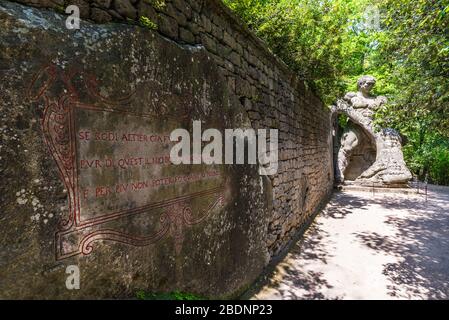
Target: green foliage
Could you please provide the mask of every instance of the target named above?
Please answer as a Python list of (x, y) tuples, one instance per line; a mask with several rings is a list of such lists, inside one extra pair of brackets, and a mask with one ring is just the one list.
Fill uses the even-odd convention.
[(445, 137), (449, 137), (449, 29), (448, 0), (431, 1), (427, 0), (383, 0), (381, 8), (385, 14), (383, 22), (384, 28), (379, 38), (381, 44), (378, 49), (375, 65), (385, 70), (386, 78), (389, 83), (394, 84), (396, 88), (392, 96), (392, 102), (395, 106), (391, 109), (391, 113), (395, 113), (403, 118), (396, 120), (407, 121), (408, 115), (419, 111), (424, 116), (432, 118), (428, 125)]
[(384, 13), (383, 30), (377, 36), (380, 44), (377, 51), (372, 54), (374, 66), (382, 71), (386, 81), (394, 87), (389, 93), (391, 103), (377, 113), (376, 123), (384, 127), (393, 127), (409, 138), (409, 143), (404, 148), (404, 155), (407, 162), (412, 171), (423, 179), (427, 173), (431, 182), (449, 185), (449, 18), (447, 14), (449, 6), (449, 1), (401, 0), (403, 1), (385, 0), (381, 2), (381, 8)]
[(338, 122), (339, 127), (345, 129), (348, 127), (348, 122), (349, 118), (344, 114), (340, 114), (342, 115), (339, 115), (337, 120)]
[(59, 13), (64, 14), (66, 14), (65, 9), (65, 7), (61, 5), (55, 5), (54, 9)]
[[(449, 140), (449, 0), (239, 0), (225, 0), (226, 4), (238, 14), (271, 49), (277, 55), (314, 89), (326, 104), (331, 104), (346, 92), (356, 90), (356, 81), (361, 75), (368, 74), (377, 78), (375, 94), (388, 96), (390, 103), (377, 113), (375, 122), (378, 126), (395, 128), (408, 138), (409, 142), (404, 149), (405, 159), (414, 172), (422, 177), (427, 173), (434, 183), (449, 184), (449, 168), (448, 164)], [(371, 28), (366, 18), (367, 7), (373, 5), (378, 8), (380, 15), (380, 28)]]
[(148, 17), (144, 16), (140, 16), (139, 19), (139, 24), (143, 27), (153, 30), (157, 30), (158, 29), (158, 25), (149, 19)]
[(189, 293), (183, 293), (179, 291), (175, 291), (170, 293), (149, 293), (142, 290), (139, 290), (136, 295), (138, 300), (207, 300), (206, 298), (202, 297)]
[(224, 0), (227, 4), (241, 16), (256, 33), (260, 37), (264, 40), (274, 53), (285, 62), (321, 96), (325, 103), (330, 104), (338, 97), (344, 93), (353, 77), (363, 71), (362, 63), (367, 50), (368, 37), (351, 27), (360, 21), (358, 17), (364, 7), (364, 1), (330, 0)]
[(144, 0), (144, 1), (152, 6), (157, 10), (161, 11), (165, 8), (166, 4), (165, 0)]
[(434, 134), (423, 134), (420, 136), (414, 136), (410, 144), (406, 145), (404, 148), (404, 156), (409, 159), (409, 165), (412, 171), (414, 171), (423, 181), (427, 175), (430, 182), (440, 184), (449, 185), (449, 141), (443, 139), (439, 136)]

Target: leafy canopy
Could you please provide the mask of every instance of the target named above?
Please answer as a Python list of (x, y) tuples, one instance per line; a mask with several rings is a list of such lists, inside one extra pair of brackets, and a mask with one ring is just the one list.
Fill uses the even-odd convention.
[(433, 182), (449, 184), (449, 0), (237, 0), (225, 0), (226, 4), (238, 14), (260, 38), (266, 42), (269, 48), (314, 89), (324, 102), (329, 105), (346, 92), (355, 90), (356, 81), (361, 75), (369, 74), (377, 78), (376, 94), (386, 95), (391, 102), (376, 114), (376, 122), (379, 126), (395, 128), (408, 137), (409, 144), (404, 147), (405, 158), (412, 170), (423, 177), (427, 172)]

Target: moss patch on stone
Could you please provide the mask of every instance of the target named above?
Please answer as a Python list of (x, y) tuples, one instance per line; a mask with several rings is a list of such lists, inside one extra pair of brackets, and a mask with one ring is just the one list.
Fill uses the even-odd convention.
[(139, 24), (143, 27), (153, 30), (157, 30), (158, 29), (158, 25), (150, 19), (148, 17), (144, 16), (140, 16), (139, 19)]

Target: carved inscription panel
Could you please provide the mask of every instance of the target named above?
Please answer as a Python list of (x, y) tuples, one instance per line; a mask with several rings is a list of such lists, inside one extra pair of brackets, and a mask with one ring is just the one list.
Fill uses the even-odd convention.
[[(134, 246), (145, 246), (152, 245), (165, 238), (173, 239), (175, 252), (181, 252), (185, 231), (192, 226), (201, 223), (224, 206), (226, 183), (222, 166), (198, 165), (174, 165), (170, 160), (170, 151), (175, 142), (170, 141), (170, 133), (177, 128), (181, 128), (190, 122), (189, 113), (195, 112), (184, 108), (174, 108), (174, 114), (157, 115), (157, 110), (146, 110), (132, 94), (122, 99), (109, 100), (96, 91), (96, 79), (74, 72), (59, 71), (57, 67), (51, 65), (44, 68), (35, 76), (30, 89), (30, 98), (35, 101), (44, 101), (42, 127), (46, 144), (58, 167), (60, 175), (68, 192), (70, 212), (61, 222), (55, 234), (55, 248), (57, 260), (80, 254), (90, 254), (99, 242), (118, 242)], [(88, 83), (77, 83), (78, 88), (88, 88), (84, 93), (74, 89), (73, 82), (88, 78)], [(180, 109), (187, 114), (176, 114)], [(220, 122), (212, 118), (212, 123)]]
[(90, 110), (77, 108), (75, 113), (76, 125), (76, 142), (79, 200), (80, 208), (80, 222), (98, 218), (102, 216), (135, 208), (189, 194), (193, 191), (200, 191), (209, 190), (220, 186), (220, 172), (209, 166), (205, 167), (179, 165), (173, 165), (170, 160), (170, 151), (175, 142), (170, 142), (170, 131), (176, 129), (177, 124), (172, 121), (161, 120), (157, 121), (148, 117), (137, 116), (117, 112)]

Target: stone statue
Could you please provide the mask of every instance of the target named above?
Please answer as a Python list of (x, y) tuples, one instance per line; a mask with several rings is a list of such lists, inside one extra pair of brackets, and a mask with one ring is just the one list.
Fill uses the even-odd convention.
[(374, 77), (368, 76), (364, 76), (359, 79), (357, 83), (358, 89), (358, 93), (351, 92), (347, 93), (344, 98), (347, 102), (357, 109), (363, 108), (374, 111), (382, 105), (387, 103), (387, 98), (383, 96), (376, 97), (371, 95), (371, 91), (375, 85), (376, 81)]
[(344, 173), (349, 164), (350, 159), (354, 149), (359, 145), (360, 138), (358, 133), (354, 128), (346, 129), (342, 136), (340, 144), (340, 148), (338, 153), (337, 164), (338, 168), (337, 173), (337, 178), (336, 176), (337, 181), (342, 182), (344, 181)]
[(387, 98), (382, 96), (375, 97), (371, 92), (376, 82), (375, 78), (371, 76), (363, 76), (357, 81), (358, 89), (357, 93), (351, 92), (347, 93), (343, 99), (337, 101), (336, 105), (332, 107), (334, 114), (346, 114), (354, 124), (361, 128), (357, 130), (354, 126), (346, 129), (341, 139), (336, 164), (336, 181), (342, 184), (345, 180), (345, 172), (348, 167), (354, 149), (359, 146), (361, 140), (361, 132), (358, 131), (363, 130), (374, 141), (377, 152), (375, 162), (354, 181), (362, 185), (372, 185), (373, 183), (379, 186), (388, 186), (393, 187), (406, 185), (411, 180), (412, 176), (405, 163), (403, 158), (402, 147), (402, 140), (398, 132), (393, 129), (384, 129), (379, 132), (375, 131), (373, 125), (373, 117), (375, 110), (387, 103)]

